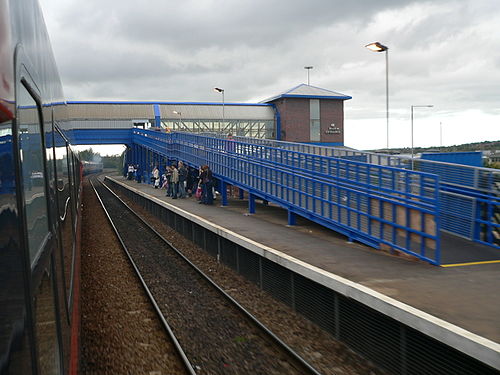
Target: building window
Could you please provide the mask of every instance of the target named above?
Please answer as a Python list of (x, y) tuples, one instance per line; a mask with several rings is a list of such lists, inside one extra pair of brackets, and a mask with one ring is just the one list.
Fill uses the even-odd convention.
[(320, 118), (320, 103), (319, 99), (310, 99), (310, 141), (321, 141)]

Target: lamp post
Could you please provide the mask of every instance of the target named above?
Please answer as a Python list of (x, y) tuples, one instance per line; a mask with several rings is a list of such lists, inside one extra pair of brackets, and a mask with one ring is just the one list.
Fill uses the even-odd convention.
[(307, 70), (307, 81), (309, 86), (310, 84), (310, 78), (309, 80), (310, 76), (309, 73), (312, 68), (313, 70), (313, 66), (306, 66), (303, 68)]
[(172, 110), (172, 113), (180, 115), (179, 116), (179, 128), (181, 127), (182, 119), (182, 113), (183, 112), (174, 110), (173, 112)]
[(411, 108), (411, 167), (413, 171), (414, 167), (414, 138), (413, 133), (414, 135), (413, 128), (413, 121), (414, 115), (413, 117), (414, 109), (415, 108), (429, 108), (434, 106), (432, 105), (412, 105)]
[(386, 145), (387, 151), (389, 148), (389, 92), (388, 69), (388, 53), (389, 47), (385, 46), (378, 42), (374, 42), (364, 46), (374, 52), (386, 52), (385, 56), (386, 60), (386, 134)]
[(443, 144), (442, 131), (442, 122), (440, 122), (440, 145), (442, 148)]
[(222, 127), (224, 127), (224, 120), (225, 122), (224, 116), (225, 118), (224, 109), (224, 94), (225, 90), (221, 88), (217, 88), (217, 87), (213, 89), (215, 90), (213, 91), (218, 92), (222, 94)]

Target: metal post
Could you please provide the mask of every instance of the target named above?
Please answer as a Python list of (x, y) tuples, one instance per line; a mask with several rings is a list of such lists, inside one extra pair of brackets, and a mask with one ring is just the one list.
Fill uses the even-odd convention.
[(224, 92), (225, 90), (221, 88), (215, 87), (214, 90), (216, 92), (218, 92), (222, 94), (222, 123), (220, 128), (218, 129), (220, 130), (222, 129), (225, 119), (225, 112), (224, 114), (225, 108), (225, 103)]
[(248, 205), (249, 214), (254, 214), (255, 212), (255, 195), (251, 193), (249, 193), (249, 207)]
[(414, 155), (414, 150), (413, 145), (414, 147), (413, 130), (413, 110), (414, 106), (411, 106), (411, 168), (413, 171), (414, 167), (414, 159), (413, 161)]
[(440, 144), (441, 148), (443, 146), (442, 135), (442, 122), (440, 122)]
[(386, 52), (386, 125), (387, 129), (386, 130), (387, 134), (386, 135), (386, 146), (388, 150), (389, 148), (389, 95), (388, 72), (389, 67), (388, 60), (388, 47), (378, 42), (374, 42), (367, 45), (365, 47), (375, 52)]
[(306, 66), (303, 68), (307, 70), (307, 81), (308, 83), (306, 84), (310, 85), (310, 72), (309, 74), (310, 70), (314, 67), (312, 66)]
[(386, 60), (386, 134), (386, 145), (387, 151), (389, 148), (389, 89), (388, 72), (389, 68), (388, 57), (388, 48), (386, 48), (385, 53), (386, 51), (386, 56), (385, 54)]
[(433, 105), (412, 105), (411, 108), (411, 169), (414, 170), (414, 144), (413, 125), (413, 117), (414, 119), (413, 112), (414, 108), (421, 107), (433, 107)]

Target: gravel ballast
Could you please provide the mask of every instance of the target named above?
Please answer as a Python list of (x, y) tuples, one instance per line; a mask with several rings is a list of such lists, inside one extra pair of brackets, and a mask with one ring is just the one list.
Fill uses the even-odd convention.
[(89, 183), (85, 180), (83, 193), (82, 228), (82, 269), (81, 278), (82, 284), (81, 307), (81, 347), (80, 374), (86, 375), (111, 374), (144, 374), (151, 375), (184, 374), (184, 369), (171, 343), (146, 296), (144, 291), (110, 225)]
[(258, 286), (245, 279), (230, 268), (220, 263), (210, 255), (167, 225), (119, 192), (116, 192), (122, 199), (169, 241), (213, 280), (283, 340), (288, 345), (323, 374), (368, 374), (372, 375), (385, 373), (338, 341), (329, 334), (268, 294), (260, 290)]

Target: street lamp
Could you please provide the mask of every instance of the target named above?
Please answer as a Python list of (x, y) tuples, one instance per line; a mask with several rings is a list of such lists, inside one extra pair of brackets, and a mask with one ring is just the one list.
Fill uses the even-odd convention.
[(224, 126), (224, 94), (225, 90), (220, 88), (217, 88), (217, 87), (213, 89), (215, 90), (213, 91), (218, 92), (222, 94), (222, 129)]
[(429, 108), (434, 106), (432, 105), (412, 105), (411, 108), (411, 166), (413, 171), (414, 148), (414, 144), (413, 129), (413, 121), (414, 115), (413, 117), (414, 109), (415, 108)]
[(442, 148), (443, 144), (442, 131), (442, 122), (440, 122), (440, 145)]
[(179, 129), (182, 125), (181, 126), (182, 120), (182, 113), (183, 112), (179, 111), (174, 110), (173, 112), (172, 110), (172, 113), (180, 115), (179, 116)]
[(389, 148), (389, 94), (388, 71), (388, 53), (389, 47), (385, 46), (378, 42), (374, 42), (364, 46), (374, 52), (386, 52), (385, 56), (386, 58), (386, 133), (387, 131), (386, 139), (386, 143), (387, 151)]
[(306, 66), (303, 68), (307, 70), (307, 80), (309, 86), (310, 84), (309, 73), (312, 68), (313, 70), (313, 66)]

